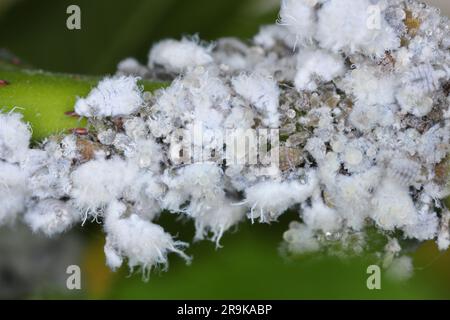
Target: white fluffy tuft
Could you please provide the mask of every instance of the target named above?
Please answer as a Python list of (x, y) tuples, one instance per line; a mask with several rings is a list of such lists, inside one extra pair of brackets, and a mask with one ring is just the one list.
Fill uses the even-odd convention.
[(71, 194), (77, 207), (87, 210), (95, 210), (106, 206), (113, 201), (121, 197), (129, 186), (133, 184), (137, 175), (137, 167), (119, 158), (115, 158), (108, 160), (100, 159), (90, 161), (80, 166), (73, 172), (71, 176), (73, 184), (73, 188)]
[(107, 234), (107, 238), (105, 246), (105, 251), (107, 258), (107, 264), (113, 269), (120, 267), (124, 258), (127, 258), (130, 269), (137, 267), (141, 267), (145, 277), (150, 272), (153, 267), (162, 266), (166, 266), (168, 262), (167, 255), (172, 252), (176, 253), (189, 262), (191, 259), (180, 250), (188, 245), (179, 241), (174, 241), (170, 234), (166, 233), (161, 226), (152, 223), (141, 218), (137, 214), (132, 214), (126, 217), (122, 216), (126, 211), (126, 206), (120, 202), (112, 201), (108, 207), (105, 219), (105, 230)]
[(211, 49), (210, 47), (204, 47), (199, 45), (197, 41), (184, 38), (179, 41), (171, 39), (161, 41), (153, 46), (149, 54), (149, 61), (148, 63), (150, 67), (157, 66), (161, 66), (170, 72), (179, 73), (186, 71), (189, 67), (202, 66), (212, 63), (213, 59), (210, 53)]
[(75, 105), (75, 111), (78, 115), (88, 117), (111, 117), (127, 115), (131, 114), (137, 111), (143, 106), (144, 102), (142, 94), (142, 88), (137, 84), (138, 78), (130, 76), (120, 76), (122, 77), (106, 78), (99, 82), (96, 88), (93, 89), (86, 98), (79, 98)]
[(70, 203), (54, 199), (46, 199), (39, 202), (28, 210), (24, 216), (25, 223), (31, 228), (33, 232), (41, 232), (50, 237), (61, 233), (69, 229), (72, 225), (80, 220), (80, 215), (78, 211), (70, 205)]
[[(318, 28), (315, 36), (322, 47), (336, 52), (343, 51), (351, 54), (361, 52), (381, 56), (388, 50), (398, 49), (400, 45), (400, 39), (386, 21), (381, 6), (373, 6), (370, 0), (331, 0), (323, 3), (323, 7), (318, 12)], [(379, 20), (379, 25), (370, 26), (371, 15), (378, 15), (378, 12), (371, 12), (371, 7), (379, 11), (380, 17), (375, 16), (374, 18)]]
[(235, 91), (253, 105), (263, 115), (263, 122), (266, 126), (274, 128), (279, 127), (279, 115), (278, 111), (279, 103), (279, 89), (275, 80), (258, 74), (252, 74), (250, 75), (242, 74), (232, 79), (232, 84)]
[(23, 116), (21, 114), (12, 112), (5, 114), (0, 112), (0, 160), (4, 160), (13, 163), (20, 162), (26, 157), (31, 137), (30, 127), (22, 121)]

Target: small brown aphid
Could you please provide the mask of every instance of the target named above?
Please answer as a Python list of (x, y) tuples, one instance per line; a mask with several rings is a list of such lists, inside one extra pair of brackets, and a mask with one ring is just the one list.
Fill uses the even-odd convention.
[(76, 135), (86, 135), (88, 134), (88, 130), (85, 128), (75, 128), (71, 129), (72, 133)]
[(70, 117), (74, 117), (78, 118), (80, 116), (74, 111), (68, 111), (63, 113), (65, 114), (65, 115)]
[(279, 166), (281, 171), (286, 171), (294, 168), (302, 164), (303, 160), (302, 155), (301, 157), (302, 151), (298, 148), (292, 148), (283, 146), (279, 148)]
[(438, 184), (443, 185), (448, 181), (450, 166), (450, 157), (448, 157), (442, 161), (435, 166), (435, 179)]
[(77, 139), (77, 148), (81, 157), (81, 160), (86, 161), (93, 159), (95, 155), (96, 151), (100, 150), (100, 148), (99, 144), (97, 144), (91, 141), (81, 139)]
[(0, 87), (2, 87), (6, 86), (10, 84), (8, 81), (0, 79)]
[(116, 131), (122, 131), (123, 129), (124, 123), (123, 118), (119, 117), (117, 118), (115, 118), (112, 120), (114, 124)]
[(384, 56), (380, 62), (379, 63), (380, 66), (387, 71), (393, 71), (395, 67), (395, 62), (396, 64), (395, 58), (388, 52), (386, 52)]
[(450, 81), (447, 81), (447, 82), (443, 84), (443, 88), (445, 96), (449, 96), (450, 94)]

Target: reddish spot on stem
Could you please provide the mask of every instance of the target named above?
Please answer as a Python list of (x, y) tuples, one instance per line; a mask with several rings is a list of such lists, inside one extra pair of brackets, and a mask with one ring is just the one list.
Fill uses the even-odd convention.
[(0, 87), (2, 87), (6, 86), (10, 84), (8, 81), (0, 79)]
[(75, 117), (79, 117), (77, 113), (74, 111), (68, 111), (64, 113), (66, 116)]
[(78, 135), (86, 135), (88, 134), (88, 130), (85, 128), (73, 128), (75, 129), (71, 129), (72, 133)]

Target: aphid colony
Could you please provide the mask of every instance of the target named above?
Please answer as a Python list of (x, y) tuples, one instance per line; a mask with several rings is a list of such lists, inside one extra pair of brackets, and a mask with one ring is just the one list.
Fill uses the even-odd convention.
[[(450, 149), (450, 46), (449, 21), (436, 10), (415, 1), (377, 1), (380, 28), (367, 27), (368, 9), (375, 4), (368, 0), (283, 0), (278, 25), (263, 26), (250, 44), (233, 38), (218, 39), (214, 44), (203, 44), (198, 39), (164, 40), (152, 46), (146, 66), (130, 58), (119, 63), (117, 76), (103, 79), (87, 97), (78, 99), (75, 114), (89, 118), (88, 131), (78, 128), (71, 134), (50, 137), (38, 148), (29, 149), (30, 130), (16, 113), (0, 114), (0, 224), (10, 223), (19, 217), (35, 231), (54, 236), (75, 224), (94, 219), (103, 223), (106, 236), (105, 252), (109, 266), (115, 270), (126, 259), (130, 268), (140, 267), (146, 272), (156, 265), (165, 265), (170, 251), (190, 260), (183, 250), (188, 244), (177, 241), (157, 224), (157, 216), (164, 210), (195, 220), (196, 239), (211, 239), (218, 244), (223, 233), (247, 217), (254, 222), (273, 222), (289, 209), (298, 212), (299, 221), (293, 222), (284, 236), (286, 250), (291, 253), (322, 252), (341, 255), (362, 253), (370, 248), (369, 231), (374, 229), (385, 238), (384, 266), (400, 277), (407, 276), (412, 269), (410, 258), (401, 255), (403, 245), (433, 239), (443, 251), (450, 246), (449, 222), (450, 214), (444, 203), (449, 194), (448, 160)], [(265, 175), (257, 165), (224, 163), (220, 157), (204, 162), (173, 164), (169, 155), (173, 137), (180, 130), (189, 130), (199, 126), (203, 129), (203, 148), (220, 151), (213, 134), (218, 130), (235, 129), (237, 137), (248, 129), (279, 129), (279, 166)], [(143, 92), (138, 82), (139, 77), (154, 80), (171, 80), (170, 85), (153, 93)]]

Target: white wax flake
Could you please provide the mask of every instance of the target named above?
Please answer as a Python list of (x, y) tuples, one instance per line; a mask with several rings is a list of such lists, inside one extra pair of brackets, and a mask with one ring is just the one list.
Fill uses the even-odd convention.
[(279, 103), (279, 89), (277, 83), (272, 79), (256, 74), (247, 75), (243, 74), (232, 79), (233, 88), (241, 96), (248, 100), (248, 102), (254, 105), (258, 111), (262, 113), (263, 117), (263, 122), (266, 126), (274, 128), (279, 126), (279, 115), (278, 111)]
[(315, 252), (320, 250), (320, 244), (316, 238), (313, 230), (304, 225), (300, 224), (296, 222), (292, 222), (288, 231), (285, 232), (283, 236), (284, 240), (287, 242), (289, 251), (296, 254), (301, 254)]
[(280, 13), (279, 24), (286, 27), (296, 37), (296, 41), (302, 43), (311, 41), (314, 35), (316, 26), (316, 21), (314, 7), (318, 1), (316, 0), (282, 0)]
[(345, 149), (344, 156), (344, 162), (345, 162), (350, 166), (355, 166), (359, 165), (362, 161), (363, 159), (363, 155), (362, 151), (356, 148), (352, 147), (349, 147)]
[(315, 37), (322, 47), (336, 52), (343, 51), (351, 54), (361, 52), (370, 55), (376, 55), (380, 56), (384, 54), (386, 50), (393, 50), (400, 47), (400, 38), (386, 21), (384, 15), (381, 3), (374, 5), (368, 0), (331, 0), (324, 2), (322, 7), (318, 12), (318, 25)]
[(416, 162), (409, 159), (397, 159), (393, 158), (395, 159), (391, 159), (390, 163), (388, 166), (388, 173), (390, 177), (394, 179), (400, 184), (406, 186), (410, 186), (414, 185), (419, 182), (421, 166)]
[(220, 247), (220, 240), (225, 232), (242, 221), (245, 216), (246, 211), (245, 207), (232, 204), (229, 199), (223, 197), (218, 199), (216, 203), (208, 209), (203, 212), (202, 214), (195, 217), (195, 222), (196, 232), (195, 239), (202, 239), (207, 238), (209, 233), (212, 233), (211, 240), (215, 242), (218, 247)]
[(412, 114), (418, 117), (422, 117), (425, 116), (432, 110), (434, 102), (432, 98), (420, 91), (414, 89), (408, 88), (403, 88), (405, 89), (400, 89), (396, 96), (398, 102), (403, 112)]
[(339, 175), (336, 180), (335, 185), (330, 185), (327, 189), (330, 194), (330, 201), (336, 208), (344, 220), (347, 226), (355, 230), (361, 230), (364, 226), (364, 222), (365, 220), (373, 210), (370, 204), (370, 202), (373, 197), (373, 191), (379, 184), (381, 174), (380, 170), (376, 167), (359, 174), (354, 174), (351, 176)]
[[(179, 210), (183, 203), (190, 198), (194, 200), (197, 200), (207, 206), (214, 202), (217, 198), (217, 194), (221, 195), (224, 193), (222, 187), (222, 170), (216, 165), (212, 163), (201, 163), (188, 165), (179, 169), (174, 177), (167, 174), (163, 177), (163, 181), (169, 188), (169, 192), (163, 201), (169, 210)], [(202, 212), (197, 212), (194, 210), (185, 209), (185, 212), (193, 216)]]
[(437, 241), (438, 246), (439, 250), (445, 251), (446, 250), (450, 247), (450, 228), (449, 230), (450, 222), (450, 211), (447, 209), (445, 209), (443, 214), (442, 215), (441, 224), (439, 228), (438, 240)]
[(35, 232), (41, 232), (50, 237), (61, 233), (67, 230), (75, 223), (81, 220), (80, 213), (69, 203), (54, 199), (45, 199), (28, 209), (24, 216), (25, 223)]
[(191, 259), (180, 250), (187, 246), (187, 244), (179, 241), (173, 240), (172, 236), (164, 231), (162, 227), (141, 218), (137, 214), (132, 214), (127, 217), (122, 217), (126, 210), (126, 205), (114, 201), (110, 203), (106, 212), (105, 223), (105, 231), (107, 234), (107, 238), (105, 246), (105, 251), (107, 258), (107, 264), (114, 269), (120, 267), (124, 258), (128, 259), (128, 265), (132, 270), (136, 267), (142, 268), (144, 276), (147, 277), (152, 268), (160, 266), (164, 267), (168, 264), (167, 255), (170, 253), (176, 253), (188, 261)]
[(134, 163), (140, 168), (147, 168), (153, 171), (157, 172), (160, 166), (160, 162), (163, 160), (163, 156), (160, 145), (151, 139), (139, 139), (133, 143), (133, 147), (126, 151), (125, 154), (130, 161)]
[(117, 70), (118, 74), (127, 75), (134, 75), (145, 76), (147, 72), (147, 68), (139, 63), (136, 59), (132, 58), (127, 58), (120, 62), (117, 66)]
[(416, 222), (408, 225), (404, 228), (405, 234), (407, 237), (423, 241), (432, 239), (436, 237), (438, 230), (439, 223), (439, 219), (435, 212), (429, 212), (427, 206), (425, 206), (419, 210)]
[(14, 222), (17, 216), (22, 213), (25, 208), (27, 196), (26, 174), (16, 165), (0, 161), (0, 226)]
[(137, 166), (131, 164), (118, 158), (107, 160), (100, 159), (87, 162), (74, 170), (71, 176), (73, 184), (73, 188), (71, 194), (77, 207), (87, 210), (94, 210), (106, 206), (113, 201), (121, 197), (126, 189), (133, 184), (137, 176)]
[(210, 53), (212, 47), (204, 47), (198, 44), (195, 40), (190, 40), (185, 38), (180, 41), (170, 39), (161, 41), (153, 46), (149, 54), (149, 66), (161, 66), (171, 72), (179, 73), (185, 71), (190, 67), (203, 66), (212, 63), (213, 59)]
[(409, 225), (415, 224), (418, 218), (418, 214), (411, 197), (410, 196), (406, 187), (400, 185), (397, 181), (388, 178), (384, 180), (371, 201), (374, 209), (371, 215), (375, 222), (384, 230), (393, 230), (396, 228), (402, 228)]
[(302, 208), (301, 215), (305, 224), (313, 230), (321, 230), (324, 232), (333, 232), (339, 230), (341, 227), (341, 217), (335, 209), (329, 207), (325, 204), (321, 198), (314, 198), (311, 206), (307, 206), (307, 205)]
[(311, 91), (316, 90), (319, 84), (316, 78), (320, 81), (324, 82), (328, 82), (344, 74), (344, 66), (343, 59), (337, 55), (329, 53), (323, 50), (306, 50), (304, 51), (300, 51), (298, 58), (297, 73), (295, 79), (295, 85), (298, 91), (306, 90)]
[(399, 281), (399, 282), (408, 280), (409, 279), (413, 276), (413, 269), (414, 269), (412, 260), (410, 257), (406, 256), (400, 256), (402, 257), (394, 258), (387, 270), (387, 275), (390, 280), (395, 281)]
[[(90, 119), (88, 135), (58, 134), (30, 147), (31, 129), (16, 112), (0, 113), (0, 225), (22, 221), (34, 231), (53, 237), (78, 224), (94, 220), (102, 224), (106, 233), (105, 253), (108, 267), (116, 269), (127, 263), (131, 269), (140, 268), (146, 277), (153, 267), (166, 267), (168, 254), (175, 253), (190, 262), (183, 250), (188, 244), (176, 240), (155, 223), (160, 215), (172, 214), (193, 222), (195, 229), (194, 240), (211, 240), (220, 248), (222, 236), (247, 218), (253, 222), (272, 223), (287, 211), (296, 212), (300, 222), (292, 222), (284, 235), (284, 249), (293, 254), (324, 253), (342, 257), (372, 252), (392, 278), (406, 279), (412, 275), (412, 260), (402, 254), (412, 249), (409, 245), (434, 240), (442, 251), (450, 246), (450, 216), (444, 199), (450, 195), (448, 170), (450, 150), (450, 71), (448, 19), (440, 16), (435, 9), (414, 0), (282, 0), (279, 23), (262, 27), (251, 42), (230, 38), (219, 39), (212, 45), (203, 44), (196, 37), (162, 40), (151, 48), (147, 66), (130, 57), (119, 63), (117, 74), (103, 79), (86, 97), (80, 97), (75, 104), (75, 112)], [(172, 81), (165, 88), (145, 93), (138, 82), (140, 78), (151, 81)], [(373, 248), (372, 229), (388, 242), (384, 249)]]
[(394, 124), (395, 118), (392, 108), (388, 107), (384, 105), (368, 105), (363, 102), (358, 101), (353, 108), (349, 116), (349, 120), (350, 124), (360, 131), (364, 132), (368, 132), (375, 128), (378, 125), (382, 127), (386, 127)]
[(262, 222), (268, 222), (276, 220), (281, 214), (294, 205), (303, 202), (311, 196), (317, 186), (317, 180), (315, 172), (311, 172), (307, 178), (306, 184), (298, 181), (282, 182), (269, 181), (261, 182), (251, 187), (247, 188), (245, 202), (250, 209), (248, 216), (253, 220), (258, 219)]
[(5, 114), (0, 112), (0, 159), (12, 163), (20, 162), (26, 157), (31, 137), (31, 132), (29, 126), (22, 121), (22, 115), (18, 113), (9, 113)]
[(343, 86), (346, 89), (355, 96), (356, 101), (367, 106), (378, 105), (388, 105), (395, 102), (395, 91), (397, 84), (397, 80), (392, 75), (380, 73), (379, 69), (371, 66), (365, 66), (363, 65), (347, 73)]
[(254, 42), (259, 45), (266, 49), (272, 48), (277, 45), (278, 42), (281, 42), (289, 46), (290, 45), (295, 42), (295, 35), (292, 35), (284, 26), (280, 25), (267, 25), (261, 27), (259, 32), (254, 38)]
[(106, 78), (99, 82), (96, 88), (93, 89), (86, 98), (79, 98), (75, 105), (75, 111), (78, 115), (88, 117), (111, 117), (129, 115), (139, 110), (144, 104), (142, 88), (138, 83), (138, 78), (131, 76), (120, 76), (122, 77)]

